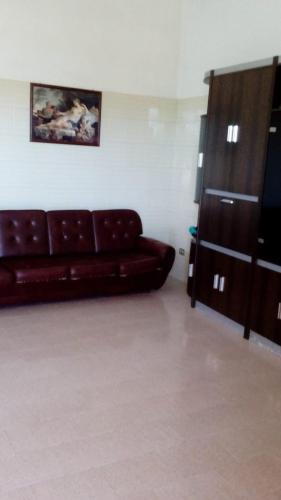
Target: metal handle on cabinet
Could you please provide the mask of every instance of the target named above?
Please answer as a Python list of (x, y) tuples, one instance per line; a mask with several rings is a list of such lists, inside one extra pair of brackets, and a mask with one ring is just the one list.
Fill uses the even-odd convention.
[(192, 263), (190, 263), (188, 269), (188, 277), (191, 278), (193, 277), (194, 264)]
[(233, 125), (229, 125), (227, 129), (227, 142), (231, 143), (232, 142), (233, 132)]
[(281, 317), (281, 304), (279, 301), (278, 306), (277, 320), (278, 318), (280, 321)]
[(220, 201), (221, 203), (232, 204), (230, 205), (234, 204), (234, 200), (232, 199), (227, 198), (224, 198), (220, 199)]
[(198, 161), (197, 166), (198, 168), (202, 168), (203, 167), (203, 163), (204, 153), (202, 152), (200, 152), (198, 156)]
[(237, 143), (238, 141), (239, 131), (239, 127), (238, 125), (234, 125), (233, 127), (232, 140), (233, 143)]
[(219, 288), (219, 292), (224, 292), (225, 282), (225, 277), (220, 277)]
[(213, 289), (217, 290), (219, 285), (219, 274), (215, 274), (214, 276), (213, 283)]

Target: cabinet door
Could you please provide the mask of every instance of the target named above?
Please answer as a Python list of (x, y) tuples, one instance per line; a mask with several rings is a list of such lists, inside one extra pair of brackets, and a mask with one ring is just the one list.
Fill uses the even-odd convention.
[(202, 188), (203, 182), (204, 166), (203, 168), (204, 163), (204, 159), (206, 147), (206, 131), (207, 119), (207, 115), (202, 115), (201, 117), (199, 142), (198, 155), (197, 169), (196, 176), (196, 184), (194, 202), (199, 204)]
[(244, 324), (246, 317), (247, 304), (250, 282), (250, 264), (242, 260), (220, 253), (200, 245), (198, 255), (198, 261), (196, 271), (196, 299), (239, 323)]
[(201, 302), (212, 308), (216, 308), (216, 296), (215, 291), (217, 291), (219, 282), (219, 274), (215, 264), (215, 252), (208, 249), (200, 245), (198, 251), (195, 280), (196, 278), (195, 289), (195, 298)]
[(247, 254), (251, 254), (255, 245), (258, 232), (258, 220), (259, 210), (258, 203), (232, 198), (204, 193), (201, 203), (200, 220), (200, 238), (207, 241)]
[[(267, 157), (265, 178), (261, 214), (259, 232), (259, 241), (258, 254), (259, 258), (268, 261), (273, 262), (280, 265), (281, 249), (280, 229), (281, 213), (281, 171), (280, 167), (281, 161), (281, 109), (272, 113), (271, 122), (271, 132), (269, 135), (268, 152)], [(281, 92), (281, 79), (278, 86)]]
[[(273, 81), (275, 71), (273, 66), (254, 69), (233, 73), (226, 75), (214, 76), (211, 91), (208, 113), (208, 131), (206, 151), (205, 174), (204, 183), (205, 187), (257, 196), (260, 195), (263, 178), (265, 153), (267, 144), (269, 119), (272, 103)], [(236, 126), (237, 137), (232, 136), (231, 141), (227, 141), (228, 126)]]
[(196, 245), (195, 241), (192, 241), (190, 246), (189, 263), (188, 269), (187, 288), (187, 293), (191, 298), (192, 294), (194, 278), (194, 274), (195, 268), (194, 270), (195, 263), (195, 259)]
[(239, 104), (236, 111), (235, 122), (239, 126), (238, 137), (238, 142), (232, 145), (233, 155), (232, 169), (230, 179), (230, 183), (236, 186), (237, 192), (243, 192), (254, 195), (260, 195), (264, 178), (265, 158), (268, 140), (269, 125), (272, 106), (273, 92), (273, 82), (275, 75), (275, 70), (273, 66), (240, 72), (237, 76), (239, 80), (239, 87), (240, 91)]
[(254, 284), (251, 308), (251, 329), (274, 342), (275, 342), (281, 345), (281, 274), (270, 270), (260, 266), (257, 266), (255, 271)]
[(204, 168), (204, 186), (218, 189), (227, 190), (229, 185), (229, 177), (231, 169), (231, 143), (227, 142), (227, 136), (228, 128), (233, 122), (235, 105), (234, 101), (237, 94), (237, 73), (232, 73), (213, 77), (212, 85), (210, 91), (207, 119), (207, 126), (206, 149)]

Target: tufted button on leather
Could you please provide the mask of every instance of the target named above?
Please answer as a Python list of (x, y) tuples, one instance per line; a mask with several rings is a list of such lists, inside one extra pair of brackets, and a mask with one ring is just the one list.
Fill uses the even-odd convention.
[(25, 238), (26, 243), (32, 243), (38, 240), (38, 237), (31, 234), (29, 236), (28, 234)]
[(80, 240), (84, 239), (84, 236), (81, 234), (79, 234), (79, 238)]
[(108, 219), (104, 219), (104, 221), (103, 222), (105, 226), (109, 225), (109, 223)]
[(134, 223), (133, 219), (132, 221), (131, 219), (129, 222), (129, 225), (133, 225)]
[(122, 220), (118, 219), (117, 221), (117, 225), (121, 225), (122, 224)]
[(66, 221), (64, 220), (62, 220), (61, 223), (62, 225), (66, 225)]
[(30, 223), (31, 226), (34, 227), (35, 227), (37, 223), (36, 222), (35, 220), (31, 220)]
[(127, 239), (129, 238), (129, 234), (128, 233), (124, 233), (124, 238)]
[(12, 243), (16, 243), (19, 244), (21, 240), (20, 236), (12, 236), (10, 239), (10, 240)]
[(82, 221), (81, 220), (77, 220), (77, 225), (81, 225), (82, 223)]
[(116, 239), (117, 237), (116, 233), (112, 233), (112, 239)]
[(11, 220), (10, 222), (10, 226), (13, 227), (18, 227), (18, 225), (19, 225), (17, 220)]
[(63, 239), (66, 240), (68, 240), (68, 236), (67, 235), (63, 235)]

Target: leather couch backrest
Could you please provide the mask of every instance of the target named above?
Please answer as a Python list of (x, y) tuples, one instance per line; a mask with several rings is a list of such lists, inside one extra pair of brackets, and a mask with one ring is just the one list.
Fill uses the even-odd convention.
[(117, 210), (98, 210), (92, 212), (93, 220), (95, 242), (96, 252), (116, 252), (124, 250), (130, 250), (134, 248), (138, 237), (142, 232), (142, 225), (140, 217), (135, 211), (126, 209), (121, 209)]
[(84, 210), (59, 210), (57, 211), (51, 211), (47, 212), (47, 218), (49, 237), (50, 251), (51, 255), (81, 253), (89, 253), (94, 251), (94, 243), (93, 230), (91, 216), (91, 212)]
[(24, 256), (43, 255), (48, 255), (49, 251), (46, 218), (45, 212), (40, 210), (4, 210), (0, 212), (0, 257)]

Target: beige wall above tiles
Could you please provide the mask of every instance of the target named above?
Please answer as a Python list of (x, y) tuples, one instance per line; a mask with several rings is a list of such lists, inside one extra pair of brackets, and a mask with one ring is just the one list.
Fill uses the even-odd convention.
[(44, 2), (40, 0), (0, 0), (0, 78), (49, 83), (86, 88), (144, 95), (175, 97), (177, 88), (177, 73), (181, 0), (48, 0)]
[[(0, 80), (0, 169), (1, 173), (0, 196), (0, 209), (25, 208), (59, 209), (64, 208), (134, 208), (141, 214), (145, 234), (187, 249), (189, 240), (187, 232), (188, 226), (196, 223), (196, 207), (193, 203), (200, 118), (206, 107), (206, 98), (182, 100), (137, 96), (107, 92), (103, 92), (103, 102), (101, 132), (101, 148), (29, 142), (29, 84), (25, 82)], [(173, 274), (180, 279), (186, 279), (186, 259), (177, 254)]]
[(281, 53), (280, 34), (281, 0), (75, 0), (49, 0), (43, 4), (42, 0), (1, 0), (0, 5), (0, 78), (56, 84), (138, 95), (153, 95), (162, 97), (183, 98), (208, 94), (208, 87), (202, 83), (204, 72), (211, 69), (269, 57)]
[(280, 32), (281, 0), (182, 0), (181, 29), (181, 42), (179, 62), (178, 97), (188, 97), (208, 94), (208, 86), (203, 83), (203, 76), (206, 71), (213, 69), (271, 57), (281, 54)]

